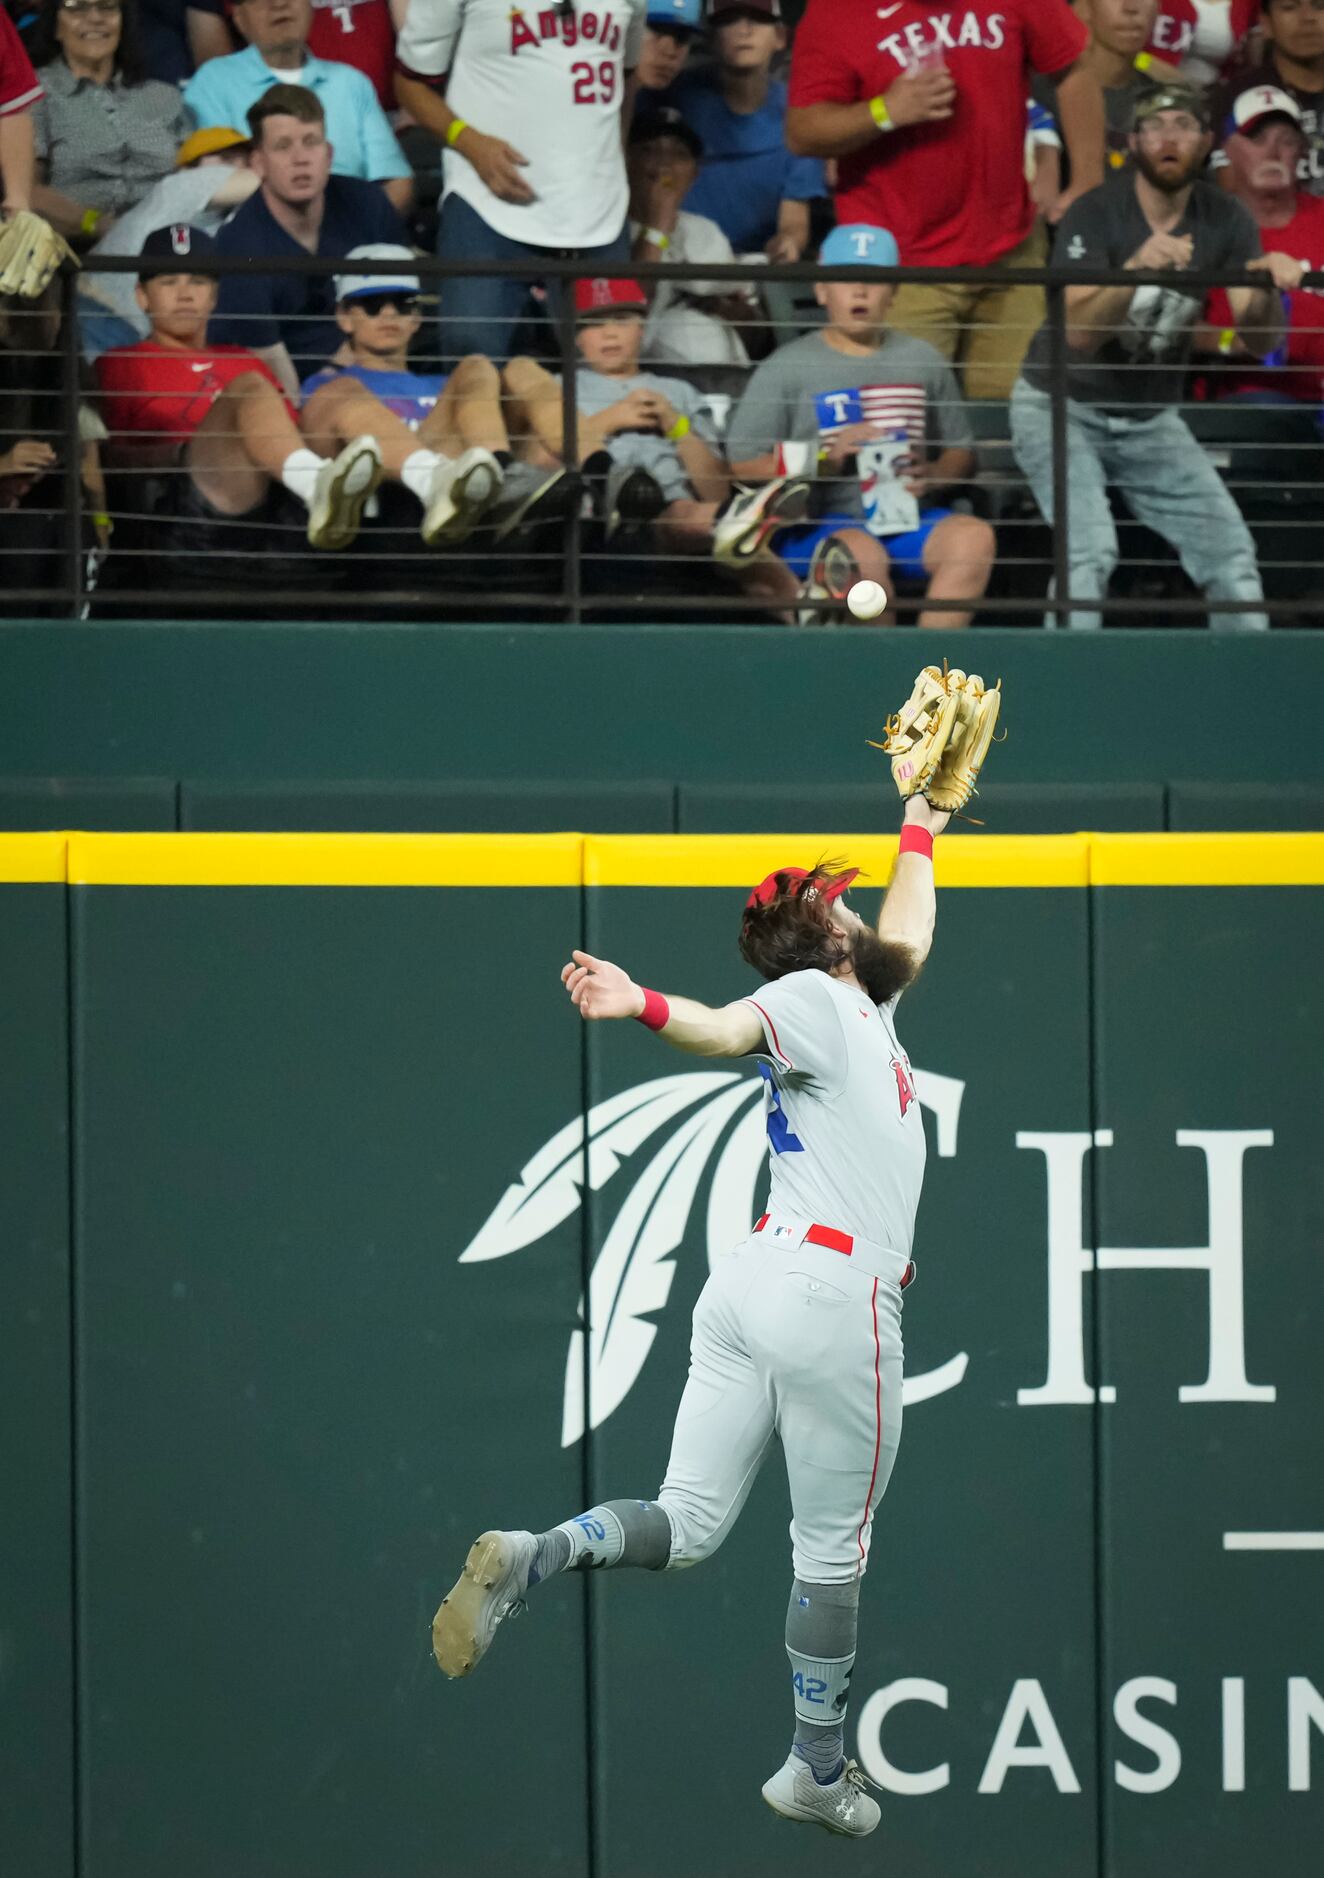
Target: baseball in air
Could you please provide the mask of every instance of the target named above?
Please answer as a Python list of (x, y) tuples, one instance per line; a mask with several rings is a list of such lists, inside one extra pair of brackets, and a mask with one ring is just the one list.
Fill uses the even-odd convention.
[(847, 605), (850, 612), (856, 619), (869, 620), (878, 618), (887, 609), (888, 597), (884, 588), (876, 581), (866, 580), (855, 583), (847, 593)]

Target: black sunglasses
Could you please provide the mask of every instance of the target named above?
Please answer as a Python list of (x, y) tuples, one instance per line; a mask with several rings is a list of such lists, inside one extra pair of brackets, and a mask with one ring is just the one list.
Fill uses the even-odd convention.
[(407, 316), (417, 311), (420, 297), (413, 292), (401, 293), (386, 292), (355, 296), (351, 303), (363, 310), (368, 317), (375, 318), (388, 306), (394, 308), (398, 313)]

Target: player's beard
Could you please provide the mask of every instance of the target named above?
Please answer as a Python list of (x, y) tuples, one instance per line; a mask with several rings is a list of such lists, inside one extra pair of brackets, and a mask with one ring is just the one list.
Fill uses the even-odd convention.
[(876, 1004), (886, 1003), (913, 978), (914, 956), (905, 948), (894, 943), (882, 941), (874, 930), (866, 927), (857, 934), (850, 949), (853, 969), (867, 996)]

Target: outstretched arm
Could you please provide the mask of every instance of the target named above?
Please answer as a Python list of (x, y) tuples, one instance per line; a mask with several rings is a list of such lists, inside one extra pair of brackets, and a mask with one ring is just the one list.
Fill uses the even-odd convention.
[[(927, 957), (932, 943), (936, 913), (933, 862), (926, 854), (915, 850), (900, 851), (883, 903), (878, 924), (879, 939), (908, 951), (914, 959), (914, 977)], [(934, 808), (923, 795), (916, 794), (906, 801), (902, 828), (919, 828), (937, 837), (948, 825), (950, 814)]]
[[(703, 1056), (744, 1056), (763, 1048), (763, 1030), (758, 1016), (748, 1004), (737, 1002), (715, 1010), (691, 999), (667, 995), (667, 1020), (656, 1028), (667, 1042), (686, 1052)], [(643, 1015), (646, 1003), (645, 990), (617, 965), (575, 949), (560, 976), (585, 1021), (616, 1018), (635, 1019)]]

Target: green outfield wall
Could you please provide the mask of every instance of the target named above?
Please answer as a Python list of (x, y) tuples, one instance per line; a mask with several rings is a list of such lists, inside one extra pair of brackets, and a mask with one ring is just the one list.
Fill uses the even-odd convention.
[(633, 1025), (582, 1026), (557, 983), (571, 945), (617, 957), (643, 980), (719, 1002), (750, 988), (734, 945), (743, 889), (774, 865), (844, 851), (881, 887), (895, 840), (795, 836), (40, 834), (0, 836), (7, 1168), (0, 1208), (0, 1868), (6, 1878), (618, 1878), (778, 1878), (840, 1861), (915, 1878), (1224, 1878), (1313, 1871), (1324, 1836), (1324, 1526), (1320, 936), (1324, 836), (946, 836), (938, 847), (939, 927), (931, 963), (900, 1012), (931, 1143), (907, 1316), (907, 1423), (866, 1578), (848, 1743), (883, 1790), (884, 1826), (854, 1853), (774, 1819), (758, 1788), (783, 1757), (791, 1719), (781, 1635), (790, 1571), (785, 1483), (774, 1457), (727, 1545), (701, 1569), (674, 1575), (599, 1574), (544, 1586), (471, 1682), (447, 1684), (432, 1666), (427, 1623), (476, 1532), (488, 1524), (550, 1525), (602, 1497), (657, 1491), (708, 1254), (746, 1230), (765, 1189), (759, 1083), (741, 1064), (689, 1060)]

